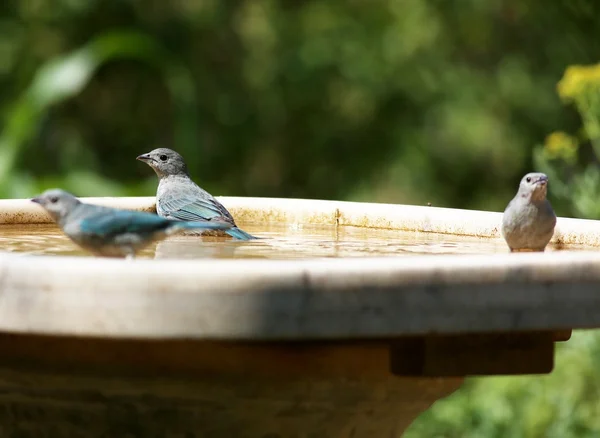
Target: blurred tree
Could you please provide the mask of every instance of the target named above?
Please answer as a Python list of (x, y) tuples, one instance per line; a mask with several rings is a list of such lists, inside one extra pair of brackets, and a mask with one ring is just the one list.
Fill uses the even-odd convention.
[[(246, 2), (103, 0), (12, 1), (0, 5), (0, 67), (2, 142), (5, 181), (0, 187), (0, 196), (25, 196), (50, 185), (61, 185), (83, 195), (152, 194), (155, 183), (147, 168), (134, 161), (135, 155), (161, 145), (173, 147), (184, 154), (196, 179), (217, 194), (345, 199), (411, 203), (502, 210), (523, 173), (532, 169), (532, 149), (553, 131), (575, 132), (579, 122), (576, 110), (562, 106), (554, 87), (567, 65), (595, 63), (600, 43), (595, 22), (600, 6), (591, 0), (553, 2), (505, 0), (447, 2), (440, 0), (313, 0), (304, 2), (256, 0)], [(85, 74), (63, 67), (79, 55), (87, 65)], [(53, 80), (39, 81), (41, 73), (53, 66), (59, 73)], [(578, 213), (566, 203), (559, 203), (558, 214)], [(110, 41), (110, 54), (97, 54), (97, 47)]]

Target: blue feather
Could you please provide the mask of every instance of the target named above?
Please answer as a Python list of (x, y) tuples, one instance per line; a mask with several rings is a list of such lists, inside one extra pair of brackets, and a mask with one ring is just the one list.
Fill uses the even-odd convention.
[(224, 230), (231, 228), (231, 224), (222, 221), (202, 222), (183, 222), (175, 221), (163, 218), (157, 215), (141, 212), (122, 210), (117, 210), (109, 211), (105, 210), (100, 214), (95, 215), (82, 220), (80, 224), (80, 228), (83, 233), (94, 234), (102, 236), (113, 236), (127, 233), (148, 234), (173, 228)]
[(246, 232), (236, 227), (230, 229), (225, 231), (226, 233), (235, 238), (239, 240), (245, 240), (243, 241), (259, 239), (257, 237), (253, 236)]
[(169, 220), (169, 222), (173, 222), (175, 227), (182, 227), (186, 229), (191, 229), (214, 230), (225, 230), (226, 233), (233, 227), (230, 223), (223, 221), (215, 221), (193, 222), (188, 222)]
[(226, 210), (221, 206), (209, 200), (201, 199), (192, 199), (185, 197), (175, 199), (170, 199), (161, 201), (161, 206), (170, 217), (180, 220), (188, 221), (209, 220), (219, 218), (232, 219)]
[(83, 219), (80, 223), (81, 232), (106, 236), (128, 233), (151, 233), (168, 228), (169, 224), (167, 220), (156, 215), (145, 213), (132, 211), (118, 210), (104, 210), (99, 214)]
[(176, 199), (160, 200), (161, 207), (168, 217), (176, 220), (187, 221), (200, 221), (200, 223), (205, 223), (204, 221), (212, 222), (217, 219), (229, 222), (232, 227), (225, 232), (236, 239), (245, 241), (250, 240), (257, 239), (257, 237), (251, 235), (235, 226), (232, 218), (228, 211), (222, 205), (208, 199), (193, 199), (183, 196)]

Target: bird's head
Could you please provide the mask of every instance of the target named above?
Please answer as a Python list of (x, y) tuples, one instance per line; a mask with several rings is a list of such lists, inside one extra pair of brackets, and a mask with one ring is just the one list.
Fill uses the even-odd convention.
[(181, 155), (171, 149), (165, 148), (158, 148), (148, 153), (140, 155), (136, 159), (144, 162), (150, 166), (156, 173), (159, 178), (174, 175), (187, 175), (187, 167)]
[(541, 201), (545, 199), (547, 195), (548, 177), (543, 173), (528, 173), (521, 180), (519, 188), (519, 193), (521, 197), (526, 198), (532, 201)]
[(55, 221), (58, 221), (67, 216), (70, 211), (80, 203), (78, 199), (70, 193), (60, 189), (49, 189), (36, 197), (32, 198), (31, 201), (40, 205), (46, 210)]

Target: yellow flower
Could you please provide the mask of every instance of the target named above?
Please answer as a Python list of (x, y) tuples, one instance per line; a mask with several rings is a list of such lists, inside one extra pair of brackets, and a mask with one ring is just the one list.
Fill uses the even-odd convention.
[(557, 85), (558, 94), (562, 99), (567, 100), (575, 99), (590, 88), (600, 89), (600, 64), (586, 66), (578, 65), (569, 66), (566, 70), (564, 75)]
[(554, 132), (547, 136), (545, 140), (544, 149), (549, 158), (562, 158), (566, 160), (574, 158), (576, 154), (578, 146), (577, 140), (573, 137), (563, 132), (560, 131)]

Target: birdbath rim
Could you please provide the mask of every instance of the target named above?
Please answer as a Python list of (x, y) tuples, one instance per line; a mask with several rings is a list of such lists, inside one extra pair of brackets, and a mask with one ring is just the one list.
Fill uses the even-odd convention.
[[(451, 255), (289, 260), (114, 260), (88, 257), (38, 256), (0, 252), (2, 295), (0, 310), (0, 330), (7, 332), (126, 338), (185, 338), (240, 341), (372, 339), (419, 335), (505, 332), (600, 327), (600, 312), (591, 311), (600, 307), (600, 253), (593, 251), (558, 251), (541, 253), (473, 255)], [(498, 239), (501, 213), (415, 206), (266, 198), (219, 198), (241, 223), (256, 221), (274, 221), (305, 224), (329, 224), (477, 236), (482, 239)], [(559, 218), (554, 243), (584, 244), (593, 249), (600, 243), (600, 221)], [(48, 223), (50, 218), (28, 200), (1, 200), (0, 223)], [(140, 210), (152, 210), (154, 198), (82, 198), (88, 202)]]

